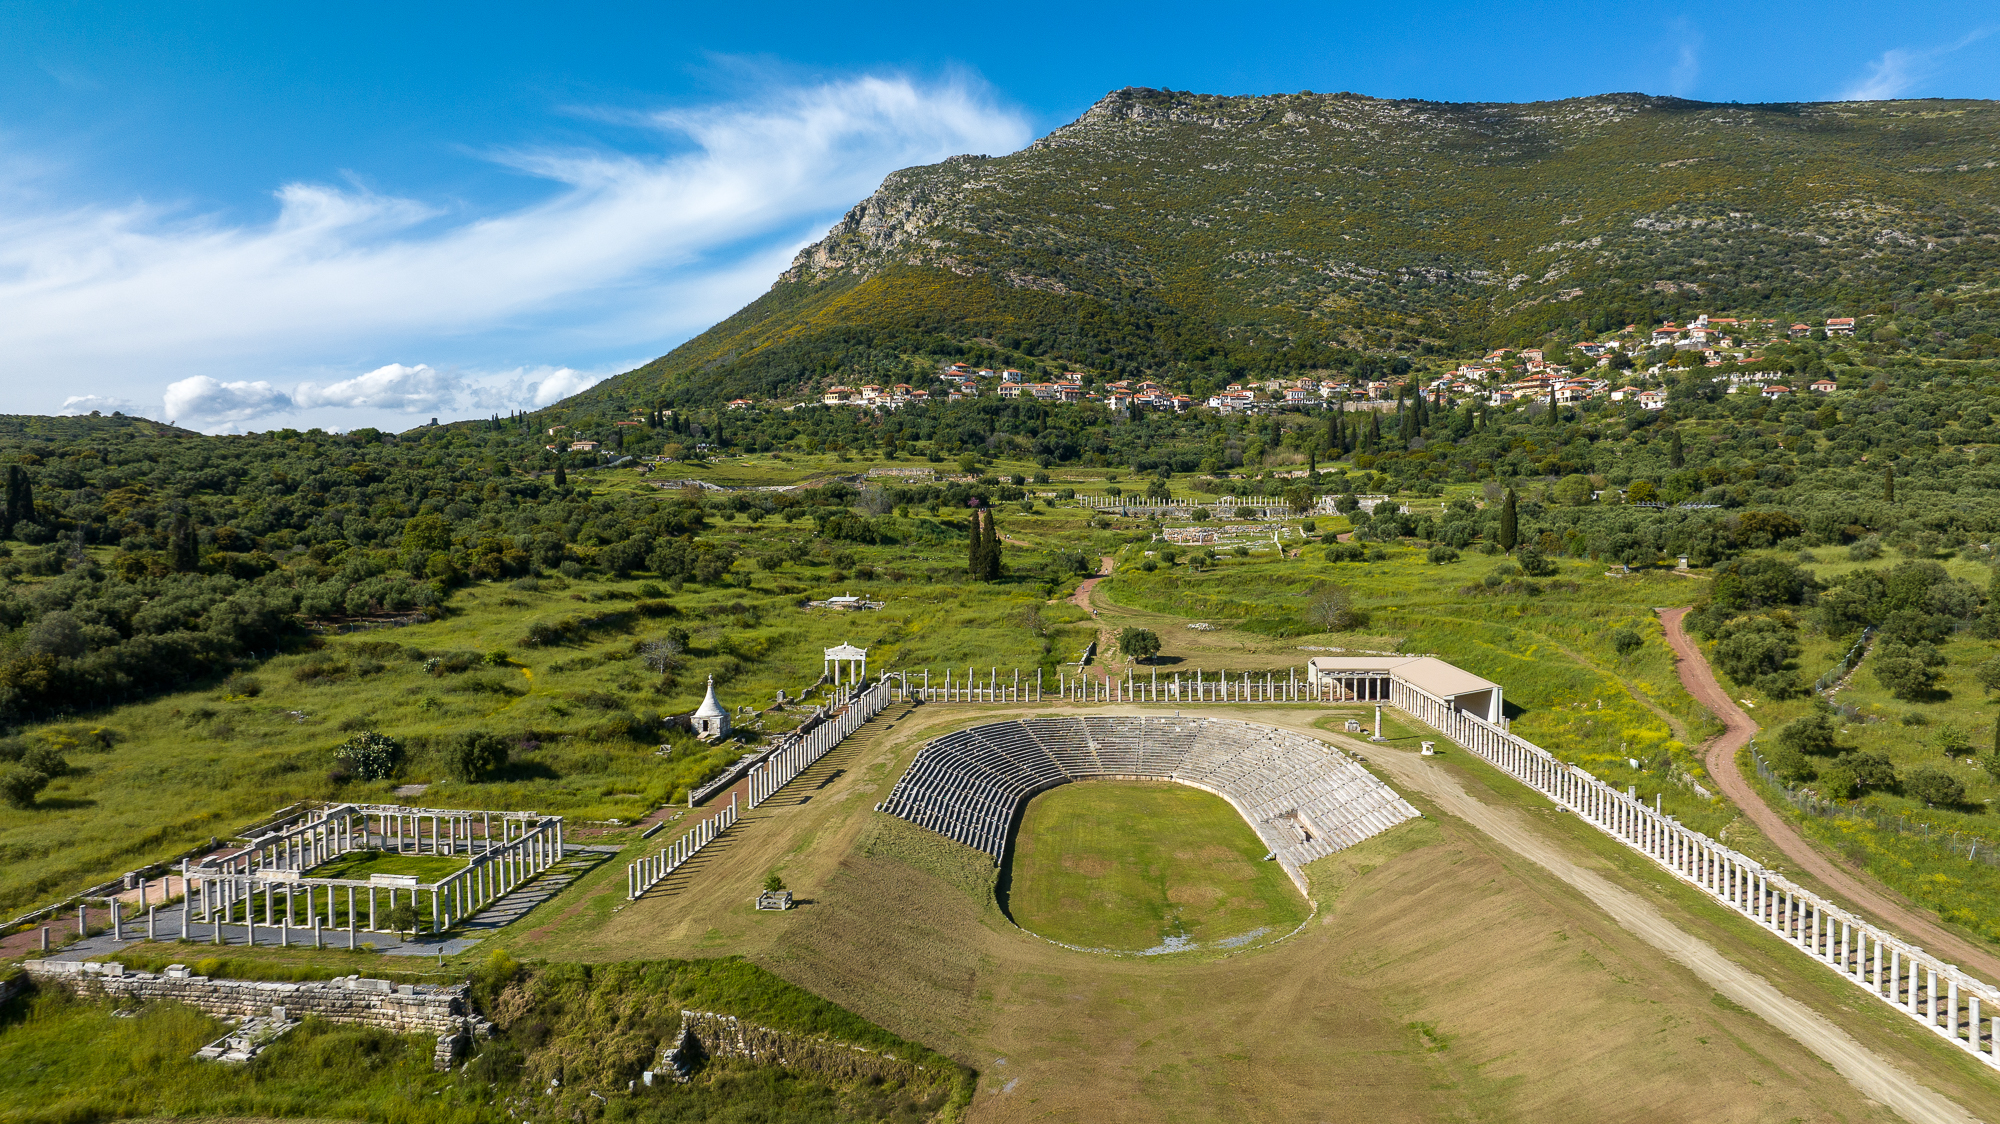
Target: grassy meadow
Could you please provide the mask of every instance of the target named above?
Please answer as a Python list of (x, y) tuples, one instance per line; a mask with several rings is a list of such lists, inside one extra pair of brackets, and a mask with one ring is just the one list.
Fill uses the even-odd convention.
[(1224, 947), (1288, 933), (1307, 917), (1307, 907), (1278, 864), (1262, 862), (1267, 847), (1225, 800), (1194, 788), (1162, 783), (1087, 782), (1059, 786), (1030, 800), (1016, 834), (1005, 894), (1006, 909), (1022, 928), (1061, 943), (1091, 949), (1157, 952), (1200, 947)]

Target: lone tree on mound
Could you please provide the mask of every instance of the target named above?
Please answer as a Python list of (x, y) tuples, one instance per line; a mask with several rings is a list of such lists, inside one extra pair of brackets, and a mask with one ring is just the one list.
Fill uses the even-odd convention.
[(1161, 643), (1157, 634), (1150, 630), (1132, 627), (1121, 630), (1117, 641), (1120, 650), (1132, 659), (1144, 662), (1149, 661), (1158, 655), (1161, 649)]

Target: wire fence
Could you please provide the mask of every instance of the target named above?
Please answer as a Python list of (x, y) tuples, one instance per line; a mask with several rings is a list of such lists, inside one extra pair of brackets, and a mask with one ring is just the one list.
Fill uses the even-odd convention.
[(1846, 677), (1859, 663), (1865, 653), (1866, 647), (1874, 632), (1873, 625), (1865, 628), (1855, 643), (1835, 666), (1819, 677), (1815, 682), (1813, 688), (1813, 694), (1822, 694), (1841, 683)]
[(1832, 801), (1790, 784), (1780, 777), (1753, 743), (1750, 748), (1757, 773), (1799, 811), (1821, 819), (1863, 821), (1881, 830), (1922, 843), (1941, 855), (2000, 868), (2000, 841), (1947, 828), (1900, 813), (1886, 811), (1865, 804)]

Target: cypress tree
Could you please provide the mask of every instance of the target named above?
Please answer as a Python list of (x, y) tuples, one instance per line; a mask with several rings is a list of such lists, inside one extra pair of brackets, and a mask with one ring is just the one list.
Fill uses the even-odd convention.
[(554, 475), (554, 485), (559, 488), (567, 487), (567, 480), (564, 466), (559, 463), (556, 467)]
[(1370, 410), (1369, 426), (1365, 442), (1366, 451), (1372, 453), (1378, 450), (1381, 441), (1380, 410)]
[(1895, 476), (1893, 466), (1886, 466), (1884, 472), (1883, 495), (1886, 502), (1894, 503), (1896, 498), (1895, 493)]
[(185, 513), (175, 517), (169, 528), (169, 548), (170, 562), (177, 572), (192, 572), (198, 568), (198, 542), (192, 521)]
[(984, 539), (980, 508), (973, 508), (972, 513), (972, 521), (968, 541), (968, 575), (973, 580), (983, 580), (984, 564)]
[(33, 521), (32, 488), (24, 468), (19, 465), (10, 465), (6, 474), (4, 509), (0, 515), (0, 537), (10, 537), (15, 526), (20, 523)]
[(1339, 412), (1328, 416), (1325, 423), (1325, 436), (1324, 443), (1329, 459), (1336, 459), (1341, 455), (1343, 435), (1342, 416)]
[(1671, 433), (1669, 452), (1669, 463), (1672, 468), (1677, 469), (1684, 467), (1685, 461), (1681, 431), (1676, 428)]
[(1994, 753), (1996, 758), (2000, 758), (2000, 715), (1996, 715), (1994, 738)]
[(1498, 536), (1499, 545), (1505, 550), (1511, 552), (1518, 543), (1518, 517), (1516, 492), (1510, 487), (1507, 491), (1501, 515)]
[(997, 530), (997, 523), (993, 513), (990, 509), (986, 511), (986, 543), (984, 580), (993, 581), (1000, 577), (1001, 565), (1001, 546)]

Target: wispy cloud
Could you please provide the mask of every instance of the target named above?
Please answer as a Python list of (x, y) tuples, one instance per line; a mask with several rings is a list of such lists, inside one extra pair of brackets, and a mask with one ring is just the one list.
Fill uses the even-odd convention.
[[(167, 385), (158, 417), (187, 427), (216, 432), (237, 432), (281, 425), (315, 425), (337, 429), (365, 425), (402, 428), (424, 417), (481, 416), (542, 408), (575, 394), (637, 364), (636, 360), (592, 370), (546, 366), (499, 371), (465, 370), (442, 371), (425, 364), (389, 364), (355, 376), (324, 383), (308, 380), (286, 390), (267, 381), (223, 381), (210, 376), (192, 376)], [(63, 414), (122, 409), (132, 413), (132, 401), (91, 395), (71, 397), (64, 405)]]
[(1946, 57), (1990, 35), (1994, 29), (1989, 27), (1974, 30), (1953, 43), (1930, 49), (1893, 48), (1886, 50), (1869, 65), (1867, 73), (1840, 94), (1842, 100), (1882, 100), (1902, 97), (1919, 88), (1922, 83), (1935, 74), (1941, 61)]
[(1694, 93), (1701, 74), (1701, 54), (1704, 42), (1700, 31), (1686, 20), (1675, 20), (1671, 33), (1676, 47), (1676, 61), (1669, 73), (1668, 91), (1675, 96), (1684, 97)]
[[(354, 355), (420, 356), (439, 366), (612, 350), (648, 356), (653, 345), (694, 332), (754, 296), (801, 241), (874, 188), (887, 171), (963, 152), (1007, 153), (1030, 139), (1026, 122), (973, 81), (871, 76), (812, 85), (774, 87), (752, 101), (639, 115), (669, 153), (511, 148), (489, 158), (550, 185), (545, 199), (508, 212), (466, 215), (444, 203), (313, 182), (277, 188), (278, 216), (264, 225), (233, 224), (144, 202), (36, 209), (22, 194), (0, 199), (0, 354), (33, 379), (0, 379), (0, 409), (51, 410), (41, 387), (63, 385), (107, 398), (165, 396), (166, 413), (214, 427), (328, 409), (408, 413), (472, 404), (486, 383), (417, 364), (354, 364), (351, 374), (284, 385)], [(102, 372), (140, 370), (150, 388)], [(543, 368), (540, 385), (565, 367)]]

